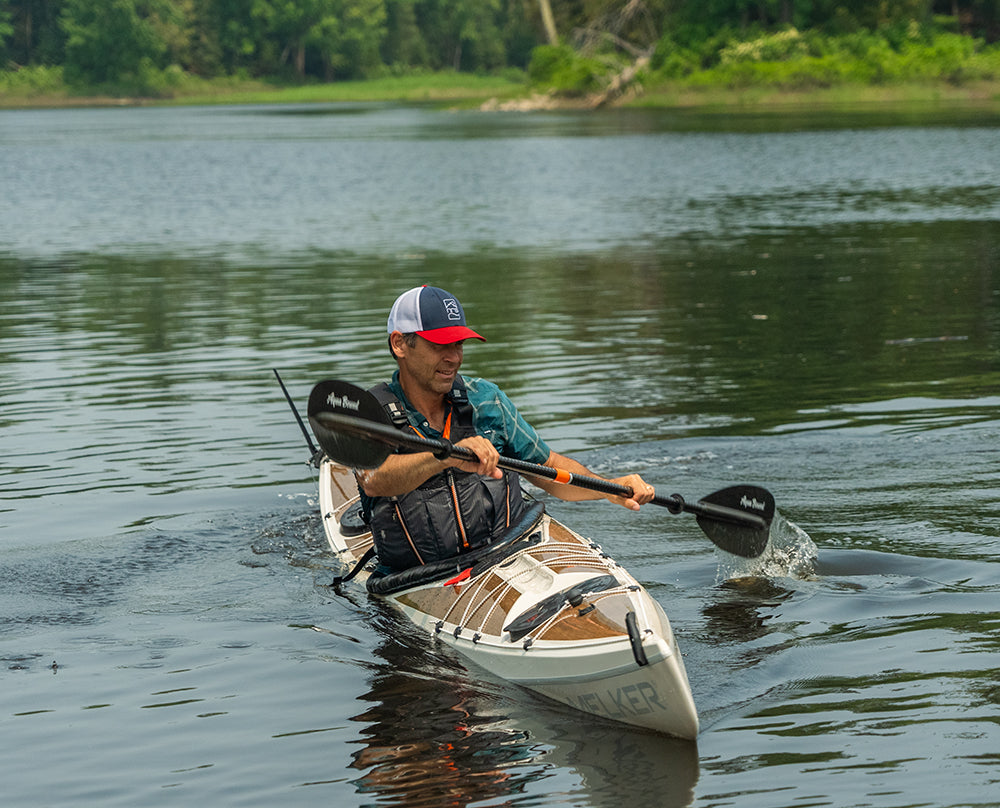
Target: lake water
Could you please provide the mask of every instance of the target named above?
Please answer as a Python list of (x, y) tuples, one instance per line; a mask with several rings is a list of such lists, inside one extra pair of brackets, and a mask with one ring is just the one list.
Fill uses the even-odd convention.
[[(996, 120), (920, 121), (714, 118), (655, 111), (510, 115), (380, 105), (0, 111), (0, 724), (7, 805), (660, 806), (1000, 806), (1000, 126)], [(338, 570), (323, 541), (307, 447), (271, 371), (277, 368), (302, 409), (313, 382), (332, 377), (370, 385), (391, 373), (383, 325), (396, 294), (425, 281), (455, 291), (487, 343), (468, 346), (465, 371), (497, 380), (553, 446), (609, 476), (637, 469), (662, 491), (695, 498), (740, 481), (770, 488), (783, 515), (768, 558), (739, 563), (715, 550), (690, 518), (650, 507), (635, 515), (605, 503), (548, 503), (551, 513), (600, 543), (650, 588), (672, 618), (704, 727), (696, 745), (601, 723), (494, 678), (410, 630), (357, 588), (340, 597), (327, 587)]]

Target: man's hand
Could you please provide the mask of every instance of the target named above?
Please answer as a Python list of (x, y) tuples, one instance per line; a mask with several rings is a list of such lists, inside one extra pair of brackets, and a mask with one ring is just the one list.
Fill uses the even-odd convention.
[(647, 483), (637, 474), (633, 474), (612, 480), (614, 483), (632, 488), (633, 494), (632, 498), (614, 497), (607, 497), (611, 501), (633, 510), (639, 510), (640, 506), (651, 501), (655, 495), (655, 489)]
[(464, 439), (455, 444), (471, 451), (479, 458), (478, 464), (471, 461), (456, 461), (455, 467), (463, 471), (470, 472), (497, 479), (502, 479), (502, 471), (498, 466), (500, 456), (497, 450), (489, 440), (481, 436), (473, 436)]

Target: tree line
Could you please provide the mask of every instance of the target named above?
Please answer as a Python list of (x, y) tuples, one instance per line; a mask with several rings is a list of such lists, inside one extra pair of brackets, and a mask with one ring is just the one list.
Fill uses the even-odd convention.
[(696, 43), (792, 29), (815, 31), (831, 36), (865, 32), (898, 32), (899, 37), (944, 24), (954, 33), (992, 43), (1000, 39), (1000, 0), (666, 0), (0, 0), (0, 71), (37, 67), (59, 67), (67, 82), (95, 86), (136, 79), (142, 72), (173, 71), (200, 77), (239, 76), (331, 81), (419, 71), (499, 72), (509, 68), (527, 70), (539, 46), (569, 48), (595, 56), (609, 52), (633, 55), (659, 50), (661, 62), (675, 49), (697, 52)]

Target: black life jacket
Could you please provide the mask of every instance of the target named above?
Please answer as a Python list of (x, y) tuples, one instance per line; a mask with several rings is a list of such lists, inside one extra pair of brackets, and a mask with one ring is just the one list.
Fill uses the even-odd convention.
[[(495, 479), (453, 468), (449, 468), (427, 480), (416, 489), (400, 496), (374, 498), (369, 515), (377, 554), (381, 563), (395, 570), (399, 570), (448, 558), (489, 544), (503, 535), (509, 526), (518, 522), (527, 508), (517, 474), (503, 469), (503, 479)], [(474, 411), (461, 376), (457, 376), (453, 388), (446, 397), (452, 408), (449, 440), (456, 442), (476, 434), (473, 421)], [(402, 404), (385, 382), (369, 390), (384, 407), (395, 425), (402, 429), (412, 429)]]

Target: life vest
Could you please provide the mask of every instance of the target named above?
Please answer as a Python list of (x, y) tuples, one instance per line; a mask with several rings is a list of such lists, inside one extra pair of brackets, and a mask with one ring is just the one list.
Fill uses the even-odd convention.
[[(448, 558), (490, 544), (520, 519), (527, 507), (517, 473), (504, 470), (502, 480), (450, 468), (430, 478), (413, 491), (394, 497), (379, 497), (374, 499), (369, 517), (377, 554), (381, 563), (395, 571)], [(446, 397), (451, 408), (446, 425), (446, 438), (454, 442), (475, 435), (474, 414), (462, 376), (457, 376), (452, 389)], [(408, 422), (404, 407), (385, 382), (369, 390), (382, 405), (396, 427), (420, 433)]]

